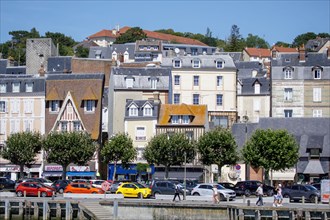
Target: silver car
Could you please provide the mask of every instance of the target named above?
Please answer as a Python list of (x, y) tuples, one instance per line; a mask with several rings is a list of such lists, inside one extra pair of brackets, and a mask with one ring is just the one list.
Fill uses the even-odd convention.
[(201, 183), (203, 184), (199, 184), (195, 187), (193, 189), (191, 192), (191, 195), (196, 196), (208, 196), (212, 197), (213, 193), (212, 189), (214, 185), (217, 185), (218, 192), (220, 196), (220, 200), (226, 200), (228, 196), (230, 200), (234, 200), (232, 199), (236, 198), (236, 194), (233, 190), (225, 188), (222, 186), (218, 184), (210, 183)]

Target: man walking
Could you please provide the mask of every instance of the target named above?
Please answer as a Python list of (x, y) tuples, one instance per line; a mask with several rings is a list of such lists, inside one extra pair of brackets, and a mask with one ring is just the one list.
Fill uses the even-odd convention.
[(180, 202), (181, 200), (179, 192), (179, 188), (178, 184), (174, 184), (175, 188), (175, 192), (173, 200), (174, 202), (177, 196), (178, 196)]
[(261, 206), (263, 206), (263, 184), (260, 184), (256, 191), (257, 197), (258, 195), (258, 201), (257, 199), (256, 205)]
[(218, 204), (219, 203), (218, 192), (217, 185), (214, 185), (212, 189), (213, 193), (213, 200), (214, 204)]

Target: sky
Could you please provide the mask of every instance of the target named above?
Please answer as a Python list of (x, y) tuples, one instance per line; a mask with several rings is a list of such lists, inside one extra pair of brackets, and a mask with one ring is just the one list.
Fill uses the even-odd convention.
[(233, 0), (229, 1), (221, 0), (161, 0), (129, 1), (123, 0), (117, 1), (111, 0), (105, 1), (87, 0), (0, 0), (0, 44), (11, 39), (10, 31), (23, 30), (30, 31), (34, 26), (42, 36), (47, 32), (59, 32), (71, 37), (76, 41), (82, 41), (87, 37), (103, 29), (113, 30), (117, 25), (122, 26), (139, 27), (146, 30), (172, 29), (177, 32), (199, 33), (205, 35), (208, 27), (214, 36), (225, 41), (230, 34), (232, 25), (237, 25), (242, 37), (246, 38), (249, 33), (264, 38), (271, 46), (279, 41), (292, 43), (295, 37), (308, 32), (321, 33), (330, 33), (330, 0), (257, 0), (253, 1), (245, 0)]

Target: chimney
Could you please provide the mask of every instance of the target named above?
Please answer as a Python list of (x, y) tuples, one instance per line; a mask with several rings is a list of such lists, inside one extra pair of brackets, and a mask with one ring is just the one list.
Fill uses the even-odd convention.
[(42, 63), (38, 72), (39, 74), (39, 76), (44, 76), (45, 74), (44, 66)]
[(305, 62), (305, 57), (306, 57), (304, 45), (303, 44), (300, 48), (299, 46), (299, 62)]
[(160, 101), (159, 97), (160, 95), (158, 91), (154, 91), (153, 94), (153, 98), (155, 103), (159, 103)]
[(327, 58), (330, 59), (330, 45), (327, 49)]

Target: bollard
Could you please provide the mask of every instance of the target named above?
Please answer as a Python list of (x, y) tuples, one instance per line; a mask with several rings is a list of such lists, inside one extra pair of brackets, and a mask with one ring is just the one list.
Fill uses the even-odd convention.
[(229, 195), (226, 196), (227, 200), (227, 204), (230, 200), (229, 197)]
[(71, 206), (70, 201), (66, 201), (66, 211), (65, 218), (66, 220), (70, 220), (71, 218)]
[(10, 218), (10, 205), (9, 200), (6, 199), (5, 202), (5, 217), (4, 218), (5, 220), (9, 220)]
[(24, 199), (26, 196), (26, 191), (24, 191)]
[(302, 196), (302, 204), (306, 203), (305, 202), (305, 198), (306, 197)]
[(46, 200), (44, 200), (43, 203), (43, 219), (47, 219), (48, 215), (47, 217), (48, 208), (47, 205), (48, 205)]
[(316, 197), (315, 200), (315, 204), (318, 204), (318, 197)]
[(116, 219), (118, 216), (118, 202), (115, 198), (114, 200), (113, 207), (114, 211), (113, 209), (113, 215)]
[(243, 203), (245, 204), (246, 201), (244, 200), (246, 200), (246, 196), (244, 194), (243, 196)]
[(247, 206), (250, 206), (250, 200), (247, 200)]
[(53, 191), (52, 196), (52, 200), (54, 200), (55, 192), (56, 191)]
[(40, 191), (38, 191), (38, 197), (40, 197)]

